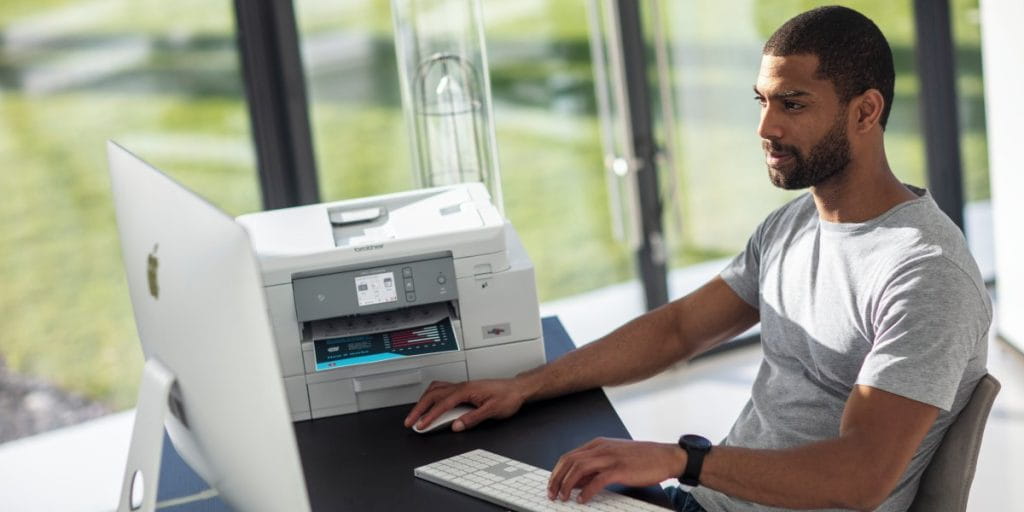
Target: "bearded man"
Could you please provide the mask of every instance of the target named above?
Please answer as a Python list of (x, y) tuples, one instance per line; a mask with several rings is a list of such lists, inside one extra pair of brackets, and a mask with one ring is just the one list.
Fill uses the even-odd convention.
[(772, 213), (757, 227), (743, 251), (715, 278), (696, 291), (631, 321), (606, 336), (555, 361), (511, 379), (432, 384), (406, 419), (406, 425), (425, 424), (461, 402), (478, 406), (453, 424), (457, 432), (487, 419), (512, 416), (525, 401), (644, 379), (729, 339), (760, 322), (764, 357), (748, 402), (726, 438), (717, 445), (697, 435), (684, 435), (678, 444), (598, 439), (562, 456), (549, 480), (549, 498), (586, 501), (608, 484), (651, 485), (675, 477), (694, 487), (690, 492), (669, 488), (674, 505), (682, 511), (753, 511), (791, 509), (905, 510), (913, 500), (920, 478), (947, 429), (968, 400), (978, 380), (986, 373), (987, 334), (993, 313), (987, 291), (962, 235), (925, 190), (900, 183), (888, 166), (883, 136), (893, 99), (894, 73), (891, 49), (878, 27), (865, 16), (844, 7), (824, 7), (800, 14), (780, 27), (765, 44), (754, 93), (761, 110), (758, 131), (772, 184), (788, 189), (810, 190)]

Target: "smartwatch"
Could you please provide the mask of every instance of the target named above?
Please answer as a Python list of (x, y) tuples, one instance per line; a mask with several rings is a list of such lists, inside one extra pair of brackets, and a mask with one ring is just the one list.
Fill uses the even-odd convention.
[(683, 472), (678, 478), (679, 482), (688, 486), (698, 486), (700, 483), (700, 475), (704, 458), (711, 450), (712, 444), (708, 439), (701, 436), (691, 434), (687, 434), (680, 437), (678, 441), (679, 446), (687, 453), (687, 460), (685, 468)]

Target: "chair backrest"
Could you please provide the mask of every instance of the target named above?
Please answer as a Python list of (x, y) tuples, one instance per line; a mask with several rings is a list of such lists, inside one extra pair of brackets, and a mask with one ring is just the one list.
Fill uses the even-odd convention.
[(977, 460), (987, 419), (995, 398), (1001, 387), (1000, 383), (989, 374), (985, 374), (978, 382), (969, 401), (947, 430), (929, 465), (923, 473), (915, 499), (909, 508), (909, 512), (939, 511), (962, 512), (966, 510), (969, 493), (975, 473)]

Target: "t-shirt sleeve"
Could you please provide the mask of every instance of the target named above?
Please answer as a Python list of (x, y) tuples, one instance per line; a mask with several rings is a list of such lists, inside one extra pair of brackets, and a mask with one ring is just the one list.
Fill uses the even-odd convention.
[(873, 346), (858, 373), (857, 384), (870, 386), (949, 411), (952, 406), (964, 371), (977, 343), (985, 343), (991, 317), (987, 297), (961, 269), (944, 257), (933, 257), (899, 273), (887, 283), (875, 309)]
[(732, 259), (725, 269), (719, 275), (739, 297), (756, 309), (759, 309), (759, 284), (762, 238), (766, 222), (761, 223), (750, 237), (744, 249)]

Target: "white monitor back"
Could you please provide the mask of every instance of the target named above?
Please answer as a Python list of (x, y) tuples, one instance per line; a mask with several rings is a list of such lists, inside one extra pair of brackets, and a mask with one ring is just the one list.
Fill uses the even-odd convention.
[(138, 331), (146, 360), (156, 360), (173, 375), (187, 428), (174, 419), (167, 419), (168, 433), (181, 455), (221, 496), (226, 503), (239, 510), (309, 511), (308, 497), (280, 373), (258, 267), (246, 231), (229, 216), (111, 141), (108, 154), (123, 259)]

